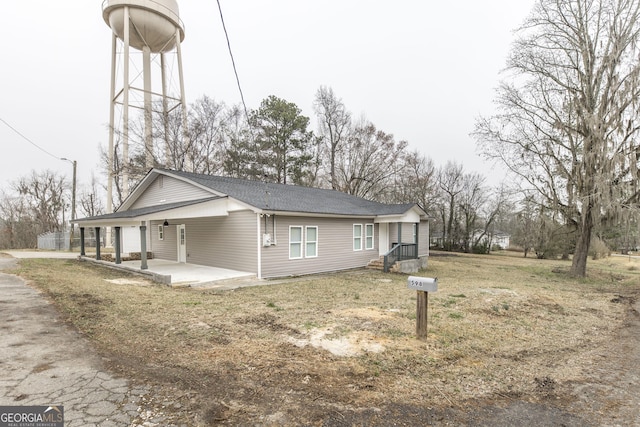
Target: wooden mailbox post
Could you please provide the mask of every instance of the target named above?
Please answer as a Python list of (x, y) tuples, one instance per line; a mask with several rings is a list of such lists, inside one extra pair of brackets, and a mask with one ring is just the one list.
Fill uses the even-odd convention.
[(428, 299), (428, 292), (433, 292), (437, 291), (437, 278), (429, 278), (413, 276), (408, 276), (408, 288), (417, 290), (417, 306), (416, 329), (416, 334), (418, 339), (427, 339), (427, 321)]

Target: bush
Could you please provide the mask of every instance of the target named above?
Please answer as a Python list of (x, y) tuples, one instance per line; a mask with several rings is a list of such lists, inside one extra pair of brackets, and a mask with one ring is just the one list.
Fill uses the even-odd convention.
[(603, 240), (598, 237), (594, 237), (591, 241), (589, 251), (589, 256), (591, 256), (593, 260), (595, 260), (610, 256), (611, 251), (607, 245)]

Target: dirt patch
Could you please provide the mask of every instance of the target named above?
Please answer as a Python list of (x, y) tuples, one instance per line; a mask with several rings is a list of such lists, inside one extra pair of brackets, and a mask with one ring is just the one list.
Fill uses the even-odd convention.
[[(429, 296), (428, 340), (415, 339), (416, 293), (406, 289), (406, 276), (367, 272), (342, 273), (226, 292), (106, 283), (103, 279), (121, 279), (81, 263), (31, 261), (22, 263), (21, 274), (37, 282), (76, 327), (86, 334), (119, 374), (155, 386), (148, 410), (166, 413), (168, 425), (388, 425), (390, 419), (397, 425), (608, 425), (636, 415), (638, 382), (629, 382), (628, 369), (637, 370), (640, 326), (631, 305), (637, 296), (640, 271), (630, 270), (626, 259), (595, 262), (597, 273), (582, 281), (552, 273), (559, 262), (496, 256), (458, 256), (432, 260), (424, 275), (440, 277), (439, 291)], [(625, 279), (611, 282), (612, 273)], [(624, 349), (613, 357), (612, 348)]]
[(365, 352), (378, 353), (385, 350), (383, 341), (365, 332), (357, 332), (351, 333), (347, 336), (334, 336), (336, 326), (331, 326), (320, 329), (315, 328), (309, 332), (309, 338), (301, 338), (287, 337), (287, 341), (298, 347), (303, 347), (310, 345), (316, 348), (327, 350), (332, 354), (336, 356), (344, 356), (351, 357), (360, 355)]
[(122, 285), (128, 285), (147, 286), (151, 285), (148, 281), (132, 279), (133, 278), (119, 278), (115, 279), (105, 279), (105, 282), (106, 281), (113, 284)]

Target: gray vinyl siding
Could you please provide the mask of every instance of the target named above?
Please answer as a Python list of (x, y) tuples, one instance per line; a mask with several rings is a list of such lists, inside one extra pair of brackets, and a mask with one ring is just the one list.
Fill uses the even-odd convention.
[(233, 212), (228, 216), (186, 219), (173, 219), (170, 226), (165, 228), (165, 234), (163, 242), (158, 240), (157, 228), (152, 238), (154, 256), (162, 259), (177, 260), (177, 225), (185, 223), (186, 239), (187, 263), (225, 268), (253, 273), (257, 273), (257, 249), (256, 214), (250, 211)]
[(152, 251), (154, 258), (177, 261), (177, 230), (175, 224), (163, 227), (164, 233), (164, 239), (160, 242), (158, 234), (158, 225), (162, 225), (163, 221), (152, 221), (150, 228), (150, 251)]
[(161, 175), (156, 178), (134, 203), (129, 209), (135, 209), (169, 203), (201, 199), (206, 197), (210, 197), (214, 194), (196, 186), (176, 179), (168, 176)]
[[(413, 223), (401, 223), (401, 237), (402, 243), (414, 243), (413, 234)], [(398, 223), (390, 223), (389, 227), (390, 239), (390, 244), (398, 243)]]
[[(275, 239), (276, 245), (261, 248), (262, 252), (262, 276), (266, 278), (319, 273), (360, 267), (364, 267), (373, 259), (378, 258), (378, 225), (374, 224), (374, 249), (364, 250), (353, 251), (353, 224), (363, 224), (363, 238), (362, 243), (364, 249), (364, 224), (370, 224), (374, 222), (373, 218), (364, 220), (357, 219), (294, 217), (275, 215), (276, 227)], [(311, 258), (289, 259), (289, 226), (302, 226), (304, 231), (306, 226), (317, 226), (318, 238), (317, 252), (318, 256)], [(268, 225), (267, 232), (273, 234), (272, 219), (267, 220)], [(264, 233), (264, 221), (261, 221), (261, 233)], [(306, 243), (303, 238), (303, 249)]]
[(426, 220), (421, 220), (419, 227), (419, 235), (418, 254), (419, 256), (428, 255), (429, 253), (429, 222)]

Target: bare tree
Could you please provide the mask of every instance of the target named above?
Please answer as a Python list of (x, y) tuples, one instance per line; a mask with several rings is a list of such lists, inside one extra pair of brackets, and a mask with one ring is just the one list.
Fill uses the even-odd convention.
[(212, 174), (220, 174), (223, 169), (224, 155), (226, 146), (224, 129), (228, 118), (227, 108), (224, 103), (216, 101), (206, 96), (204, 96), (196, 101), (191, 107), (188, 118), (189, 128), (188, 132), (191, 150), (188, 154), (191, 158), (192, 171), (197, 173)]
[(514, 231), (513, 241), (522, 247), (524, 252), (524, 257), (526, 258), (530, 250), (535, 248), (536, 234), (536, 219), (537, 209), (539, 205), (536, 201), (534, 194), (526, 194), (523, 199), (519, 201), (519, 210), (515, 212), (516, 227), (515, 227)]
[(20, 178), (17, 182), (13, 183), (13, 189), (22, 197), (29, 208), (38, 227), (38, 233), (53, 231), (62, 231), (64, 228), (63, 218), (65, 205), (64, 194), (64, 190), (66, 186), (64, 178), (51, 171), (40, 172), (32, 171), (30, 176)]
[[(103, 167), (103, 170), (108, 179), (112, 179), (113, 185), (112, 204), (114, 208), (120, 206), (131, 190), (148, 172), (144, 150), (140, 151), (140, 148), (144, 149), (144, 145), (137, 145), (130, 142), (130, 158), (128, 162), (125, 162), (121, 150), (121, 136), (119, 132), (115, 132), (113, 159), (112, 171), (109, 170), (109, 156), (107, 148), (101, 147), (100, 152), (100, 163)], [(126, 189), (124, 181), (125, 171), (127, 178), (127, 187)]]
[(543, 196), (548, 207), (559, 212), (563, 221), (575, 228), (577, 237), (571, 269), (572, 275), (585, 276), (589, 246), (594, 226), (602, 219), (601, 214), (637, 205), (639, 198), (638, 190), (640, 150), (637, 140), (639, 130), (638, 111), (640, 95), (640, 2), (632, 0), (538, 0), (533, 12), (520, 30), (508, 61), (511, 77), (500, 85), (496, 101), (500, 112), (494, 117), (478, 119), (475, 134), (485, 155), (500, 159), (516, 174)]
[(495, 235), (499, 231), (503, 231), (496, 228), (501, 224), (504, 225), (509, 214), (513, 210), (512, 193), (504, 183), (489, 192), (485, 202), (479, 207), (480, 216), (482, 219), (482, 227), (481, 232), (474, 234), (474, 240), (471, 247), (478, 247), (484, 241), (489, 242), (486, 250), (488, 254), (491, 250), (491, 244)]
[(82, 214), (87, 217), (97, 216), (105, 213), (104, 203), (102, 202), (103, 198), (99, 191), (99, 187), (95, 175), (92, 173), (90, 185), (81, 190), (79, 197), (79, 207)]
[(331, 88), (321, 86), (316, 93), (314, 104), (314, 109), (318, 120), (319, 136), (323, 145), (327, 152), (326, 159), (329, 164), (329, 174), (330, 184), (332, 189), (338, 189), (337, 170), (336, 172), (337, 158), (343, 145), (348, 137), (351, 127), (351, 115), (346, 109), (341, 99), (338, 99)]
[(436, 169), (432, 160), (415, 149), (414, 151), (407, 152), (402, 156), (401, 165), (396, 178), (393, 203), (417, 203), (428, 212), (432, 212), (434, 208), (434, 200), (436, 196), (437, 190)]
[(458, 198), (464, 189), (464, 174), (462, 165), (454, 162), (449, 161), (445, 166), (438, 169), (437, 180), (440, 191), (440, 197), (438, 203), (438, 208), (443, 230), (443, 245), (446, 250), (451, 250), (457, 247), (461, 238), (459, 226), (457, 222), (457, 212)]
[(45, 232), (64, 230), (64, 209), (69, 206), (64, 197), (64, 191), (67, 187), (64, 178), (50, 171), (40, 172), (32, 171), (30, 175), (20, 178), (11, 184), (13, 193), (3, 192), (0, 198), (0, 247), (11, 248), (19, 248), (36, 247), (38, 235)]
[(485, 178), (477, 173), (463, 174), (461, 191), (457, 195), (457, 207), (462, 227), (462, 248), (464, 252), (469, 252), (480, 242), (487, 237), (484, 232), (477, 232), (481, 224), (481, 212), (484, 204), (488, 197), (486, 188), (484, 185)]
[(392, 189), (392, 183), (391, 179), (395, 174), (398, 163), (406, 149), (407, 144), (404, 140), (396, 143), (393, 136), (377, 129), (374, 125), (363, 118), (354, 128), (350, 138), (346, 141), (340, 157), (340, 162), (337, 167), (339, 190), (356, 196), (384, 201), (391, 197), (389, 193)]
[(0, 248), (5, 249), (28, 248), (35, 247), (37, 240), (38, 228), (33, 218), (31, 210), (27, 204), (25, 198), (13, 195), (3, 191), (0, 197)]

